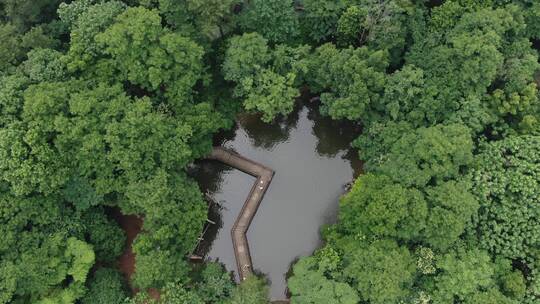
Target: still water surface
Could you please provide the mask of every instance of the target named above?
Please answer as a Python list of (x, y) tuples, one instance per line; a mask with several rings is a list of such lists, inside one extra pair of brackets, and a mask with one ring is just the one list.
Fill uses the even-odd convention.
[[(335, 222), (339, 197), (344, 191), (344, 186), (358, 174), (362, 164), (357, 160), (356, 152), (349, 148), (350, 143), (359, 133), (358, 128), (346, 123), (338, 123), (318, 114), (318, 109), (314, 106), (299, 106), (297, 110), (288, 117), (272, 124), (265, 124), (255, 115), (239, 115), (235, 129), (224, 135), (221, 141), (222, 145), (275, 170), (275, 176), (250, 227), (248, 234), (254, 269), (266, 275), (271, 282), (271, 295), (273, 299), (284, 299), (286, 289), (286, 274), (297, 257), (309, 255), (321, 244), (319, 230), (322, 225)], [(203, 192), (207, 192), (212, 199), (220, 205), (216, 208), (211, 208), (210, 218), (217, 222), (205, 235), (205, 242), (200, 248), (207, 258), (220, 261), (231, 271), (237, 272), (230, 233), (231, 228), (244, 202), (255, 179), (241, 171), (235, 170), (215, 161), (202, 161), (193, 168), (192, 174), (199, 183)]]

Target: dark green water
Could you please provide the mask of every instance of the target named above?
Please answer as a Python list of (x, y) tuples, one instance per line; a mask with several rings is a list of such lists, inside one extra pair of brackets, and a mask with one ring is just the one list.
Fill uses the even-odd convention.
[[(285, 297), (286, 286), (285, 277), (293, 261), (299, 257), (309, 255), (321, 244), (319, 229), (323, 224), (335, 222), (339, 198), (344, 192), (344, 187), (362, 169), (356, 153), (349, 148), (350, 143), (359, 133), (358, 128), (346, 123), (337, 123), (319, 115), (315, 106), (301, 106), (288, 117), (273, 124), (262, 123), (256, 115), (239, 115), (236, 128), (224, 136), (222, 145), (275, 170), (274, 178), (251, 225), (248, 235), (254, 269), (266, 275), (271, 280), (271, 295), (273, 299), (281, 299)], [(212, 209), (210, 218), (218, 222), (205, 235), (206, 242), (201, 246), (201, 250), (210, 259), (216, 259), (225, 264), (228, 270), (237, 272), (230, 233), (231, 228), (255, 179), (244, 173), (213, 161), (202, 161), (196, 165), (192, 173), (199, 183), (203, 191), (207, 192), (221, 207)]]

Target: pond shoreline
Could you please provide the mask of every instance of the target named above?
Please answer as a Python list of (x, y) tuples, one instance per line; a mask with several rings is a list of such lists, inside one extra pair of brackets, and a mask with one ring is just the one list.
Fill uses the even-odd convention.
[[(236, 125), (233, 129), (216, 135), (214, 144), (266, 165), (276, 171), (276, 175), (247, 234), (255, 273), (267, 276), (270, 283), (272, 301), (287, 298), (286, 278), (292, 263), (300, 257), (309, 255), (321, 245), (320, 226), (335, 223), (340, 196), (346, 192), (346, 185), (361, 173), (362, 165), (355, 150), (350, 147), (350, 142), (361, 133), (361, 126), (350, 122), (334, 121), (320, 114), (317, 103), (303, 100), (290, 115), (276, 119), (272, 124), (261, 122), (259, 115), (244, 113), (237, 116)], [(212, 203), (208, 216), (212, 222), (197, 251), (197, 255), (224, 264), (228, 270), (238, 273), (230, 232), (241, 210), (242, 204), (256, 179), (217, 161), (199, 160), (190, 168), (188, 175), (197, 180), (202, 191)]]

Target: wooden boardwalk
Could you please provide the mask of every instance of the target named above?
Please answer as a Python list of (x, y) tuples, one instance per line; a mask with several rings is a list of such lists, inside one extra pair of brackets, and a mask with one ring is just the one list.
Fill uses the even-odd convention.
[(221, 147), (215, 147), (208, 159), (212, 159), (217, 160), (242, 171), (257, 178), (253, 185), (249, 194), (231, 230), (232, 237), (239, 277), (241, 281), (246, 279), (248, 275), (253, 273), (252, 261), (246, 234), (253, 219), (268, 187), (272, 179), (274, 174), (273, 170), (263, 165), (246, 158), (234, 152), (225, 149)]

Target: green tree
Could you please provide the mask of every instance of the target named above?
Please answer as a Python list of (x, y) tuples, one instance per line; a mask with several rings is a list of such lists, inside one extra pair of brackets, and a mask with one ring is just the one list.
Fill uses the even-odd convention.
[(85, 13), (89, 8), (95, 4), (96, 0), (75, 0), (68, 3), (64, 2), (60, 3), (57, 10), (57, 14), (62, 23), (64, 23), (71, 31), (75, 25), (81, 14)]
[(452, 304), (456, 301), (464, 301), (467, 303), (473, 299), (484, 302), (490, 299), (500, 299), (495, 303), (517, 303), (511, 298), (502, 294), (499, 290), (497, 279), (496, 264), (492, 263), (487, 252), (474, 248), (470, 249), (458, 248), (444, 255), (438, 259), (436, 265), (439, 270), (437, 275), (433, 278), (434, 282), (433, 289), (431, 293), (434, 302)]
[(288, 281), (288, 286), (291, 293), (291, 303), (296, 304), (320, 304), (324, 303), (339, 304), (355, 304), (359, 302), (359, 297), (357, 293), (352, 287), (345, 283), (333, 280), (325, 275), (325, 268), (323, 263), (314, 257), (301, 258), (293, 267), (293, 276)]
[(378, 240), (371, 243), (349, 239), (343, 242), (349, 243), (340, 247), (343, 252), (343, 274), (347, 280), (357, 290), (361, 300), (374, 304), (391, 303), (398, 303), (408, 298), (411, 292), (411, 288), (414, 281), (416, 271), (413, 257), (407, 248), (398, 245), (395, 241), (389, 240)]
[(94, 208), (82, 216), (87, 233), (87, 239), (90, 244), (92, 244), (96, 256), (96, 260), (102, 263), (106, 263), (113, 264), (123, 251), (125, 246), (126, 238), (124, 231), (119, 227), (117, 223), (112, 220), (108, 219), (102, 208)]
[(395, 143), (401, 138), (403, 134), (412, 134), (415, 130), (412, 125), (404, 121), (400, 121), (396, 122), (392, 121), (388, 121), (384, 123), (375, 122), (370, 124), (365, 128), (360, 136), (352, 142), (352, 146), (359, 150), (359, 157), (365, 162), (363, 167), (367, 171), (372, 171), (388, 159), (388, 154)]
[(0, 298), (6, 303), (13, 301), (21, 301), (41, 303), (72, 303), (85, 294), (84, 284), (89, 271), (94, 262), (94, 253), (90, 245), (73, 237), (66, 238), (62, 233), (51, 234), (47, 236), (41, 235), (41, 243), (35, 242), (40, 239), (30, 233), (22, 233), (23, 241), (18, 244), (19, 253), (12, 248), (2, 249), (2, 258), (0, 278), (3, 287)]
[(505, 50), (505, 56), (504, 71), (498, 74), (498, 81), (503, 84), (493, 91), (486, 99), (495, 114), (499, 119), (493, 128), (500, 134), (508, 133), (512, 134), (517, 132), (522, 133), (535, 133), (538, 129), (538, 124), (540, 109), (537, 85), (535, 81), (535, 76), (540, 67), (537, 52), (532, 49), (529, 40), (524, 38), (509, 45)]
[[(49, 144), (49, 139), (54, 137), (56, 133), (52, 121), (56, 118), (62, 116), (66, 100), (69, 95), (69, 87), (63, 86), (43, 85), (30, 88), (24, 94), (24, 101), (21, 116), (26, 117), (25, 121), (17, 121), (0, 130), (0, 153), (2, 161), (0, 165), (0, 172), (2, 180), (9, 183), (13, 192), (20, 195), (27, 194), (37, 191), (46, 194), (50, 194), (66, 183), (70, 171), (66, 166), (67, 162), (66, 155), (60, 155), (56, 147)], [(41, 151), (38, 154), (32, 151)]]
[(294, 105), (293, 100), (299, 96), (299, 91), (293, 87), (295, 78), (295, 74), (288, 74), (284, 77), (269, 70), (263, 70), (253, 79), (247, 79), (241, 83), (241, 91), (248, 92), (244, 101), (244, 106), (246, 110), (251, 111), (255, 110), (263, 113), (262, 120), (266, 122), (272, 121), (274, 117), (280, 114), (287, 114), (292, 112)]
[(469, 304), (477, 303), (480, 304), (498, 303), (503, 304), (516, 304), (520, 302), (511, 299), (505, 296), (499, 291), (495, 289), (490, 289), (487, 291), (477, 292), (473, 294), (464, 301), (464, 303)]
[[(365, 166), (378, 175), (382, 189), (372, 194), (372, 188), (359, 196), (366, 196), (365, 210), (359, 209), (351, 213), (352, 218), (369, 219), (370, 226), (363, 229), (372, 233), (377, 226), (384, 235), (396, 237), (418, 238), (437, 249), (448, 249), (463, 233), (478, 209), (478, 203), (470, 190), (472, 186), (470, 180), (464, 175), (473, 164), (473, 144), (469, 129), (462, 125), (439, 125), (428, 128), (419, 128), (410, 132), (410, 125), (392, 123), (385, 125), (376, 125), (355, 143), (361, 148), (366, 144), (366, 153), (361, 155), (370, 161)], [(395, 210), (397, 201), (403, 206), (398, 215), (390, 216)], [(394, 225), (403, 225), (405, 222), (410, 224), (397, 230)], [(356, 189), (362, 189), (362, 179), (360, 179)], [(344, 208), (345, 215), (350, 209)], [(385, 221), (391, 221), (387, 227)], [(408, 133), (400, 133), (406, 129)], [(378, 214), (385, 211), (384, 216)], [(384, 223), (381, 229), (379, 223)], [(353, 223), (348, 226), (354, 227)]]
[(345, 1), (319, 0), (302, 0), (302, 11), (299, 21), (303, 36), (308, 36), (303, 39), (307, 38), (315, 42), (324, 42), (332, 39), (335, 35), (339, 18), (346, 6)]
[(168, 24), (178, 31), (200, 42), (205, 43), (216, 38), (220, 38), (235, 27), (234, 6), (242, 2), (238, 0), (185, 0), (181, 1), (167, 0), (140, 0), (139, 3), (148, 8), (157, 8)]
[(424, 71), (415, 67), (414, 65), (406, 65), (401, 69), (388, 76), (382, 99), (384, 119), (388, 121), (406, 121), (416, 126), (423, 126), (426, 122), (426, 112), (429, 110), (428, 105), (423, 105), (418, 102), (426, 95), (425, 87)]
[(524, 10), (526, 18), (527, 30), (529, 37), (536, 39), (540, 38), (539, 32), (540, 28), (540, 4), (536, 2), (532, 1), (526, 1)]
[(150, 250), (136, 256), (136, 269), (135, 276), (132, 283), (138, 288), (163, 287), (169, 282), (175, 282), (182, 283), (182, 281), (186, 281), (188, 277), (188, 267), (187, 262), (180, 258), (173, 252), (166, 250), (154, 249), (156, 250)]
[(22, 65), (25, 73), (31, 81), (35, 82), (56, 81), (61, 81), (67, 79), (67, 68), (65, 64), (62, 60), (62, 55), (60, 52), (50, 49), (36, 49), (27, 53), (28, 58)]
[(435, 184), (454, 179), (459, 178), (462, 172), (472, 165), (473, 159), (472, 151), (473, 145), (469, 129), (459, 124), (439, 125), (428, 128), (420, 128), (411, 133), (404, 134), (394, 143), (390, 147), (386, 155), (380, 156), (383, 160), (374, 171), (385, 174), (403, 185), (422, 187)]
[(302, 79), (307, 70), (307, 65), (305, 61), (309, 48), (304, 46), (294, 48), (283, 45), (276, 46), (274, 50), (270, 49), (267, 40), (257, 33), (253, 33), (234, 37), (230, 40), (230, 44), (226, 52), (223, 67), (224, 79), (237, 83), (233, 94), (243, 99), (244, 108), (249, 111), (258, 111), (263, 113), (262, 120), (268, 122), (272, 121), (278, 114), (286, 115), (293, 111), (294, 99), (300, 95), (297, 79)]
[(157, 12), (141, 8), (129, 8), (118, 16), (115, 23), (102, 33), (96, 35), (96, 41), (105, 47), (104, 52), (112, 57), (112, 64), (118, 69), (121, 79), (140, 86), (144, 89), (159, 93), (163, 89), (173, 109), (179, 111), (185, 103), (192, 100), (193, 87), (203, 76), (203, 68), (201, 60), (205, 50), (191, 40), (162, 27), (161, 18)]
[(299, 33), (299, 28), (298, 17), (295, 12), (294, 1), (290, 0), (252, 0), (247, 3), (239, 19), (240, 27), (246, 32), (258, 32), (272, 43), (294, 42)]
[[(117, 16), (124, 12), (125, 6), (122, 2), (116, 1), (109, 1), (92, 5), (92, 0), (79, 0), (71, 2), (69, 5), (63, 4), (61, 5), (58, 12), (63, 23), (70, 27), (70, 44), (66, 60), (68, 68), (72, 71), (79, 70), (84, 71), (89, 74), (90, 64), (97, 60), (104, 50), (105, 46), (97, 42), (96, 37), (114, 23)], [(110, 75), (100, 75), (104, 78)]]
[(226, 304), (269, 304), (268, 293), (268, 288), (264, 280), (253, 275), (251, 275), (240, 283), (233, 291), (230, 299)]
[(160, 170), (156, 175), (147, 180), (129, 184), (126, 191), (127, 202), (121, 204), (122, 210), (145, 214), (144, 232), (139, 235), (134, 244), (134, 249), (136, 253), (155, 250), (155, 248), (168, 249), (179, 257), (183, 257), (193, 249), (196, 243), (207, 214), (206, 205), (195, 182), (189, 179), (182, 173), (172, 176)]
[(427, 204), (421, 192), (415, 189), (407, 189), (398, 184), (393, 183), (391, 179), (383, 175), (366, 174), (357, 179), (352, 189), (340, 202), (339, 221), (338, 227), (345, 233), (351, 235), (361, 235), (378, 238), (383, 237), (390, 237), (408, 240), (416, 240), (424, 229), (428, 210)]
[(257, 33), (251, 33), (240, 36), (236, 36), (230, 39), (229, 46), (226, 51), (225, 60), (223, 64), (223, 72), (225, 79), (237, 82), (239, 82), (243, 79), (248, 77), (264, 67), (271, 61), (271, 52), (266, 39)]
[[(222, 304), (231, 303), (231, 293), (239, 293), (238, 289), (245, 287), (236, 286), (233, 281), (229, 273), (227, 273), (222, 265), (215, 262), (209, 262), (193, 273), (189, 276), (183, 273), (172, 281), (172, 279), (161, 288), (159, 299), (152, 299), (147, 292), (140, 292), (134, 297), (123, 302), (127, 304), (156, 304), (160, 303), (167, 304), (209, 304), (209, 303)], [(236, 295), (238, 298), (236, 303), (262, 303), (256, 301), (255, 293), (259, 292), (252, 288), (250, 291), (243, 291), (242, 295)], [(264, 281), (263, 284), (255, 288), (264, 288)]]
[(89, 288), (87, 293), (81, 300), (81, 304), (121, 304), (128, 297), (127, 288), (121, 273), (111, 268), (99, 268), (93, 275), (89, 282)]
[(0, 242), (0, 287), (0, 303), (25, 302), (35, 302), (47, 299), (51, 301), (64, 295), (73, 301), (84, 294), (84, 286), (87, 274), (94, 261), (95, 256), (91, 246), (84, 241), (84, 228), (69, 207), (64, 206), (61, 197), (54, 195), (50, 196), (34, 195), (28, 197), (16, 196), (9, 192), (7, 185), (4, 181), (0, 185), (0, 232), (3, 236)]
[(426, 189), (426, 200), (430, 206), (426, 226), (423, 237), (428, 244), (435, 248), (444, 250), (450, 248), (452, 244), (458, 240), (460, 236), (464, 233), (467, 226), (475, 215), (479, 207), (479, 204), (471, 192), (471, 183), (466, 178), (456, 181), (451, 181), (432, 187)]
[(374, 123), (357, 139), (352, 144), (360, 150), (359, 156), (367, 162), (364, 166), (367, 170), (385, 174), (393, 178), (395, 182), (408, 186), (414, 185), (420, 187), (458, 178), (473, 165), (473, 143), (470, 130), (462, 124), (440, 125), (415, 129), (408, 123), (401, 121), (400, 122)]
[(474, 192), (477, 197), (481, 207), (475, 223), (477, 227), (476, 231), (481, 245), (495, 254), (509, 258), (527, 260), (531, 263), (540, 244), (540, 207), (537, 203), (537, 199), (540, 181), (536, 174), (539, 164), (538, 160), (540, 145), (540, 138), (536, 136), (516, 136), (482, 145), (481, 153), (477, 157), (477, 166), (473, 173)]
[(169, 283), (165, 287), (160, 295), (160, 299), (159, 303), (176, 304), (202, 304), (209, 303), (211, 302), (206, 302), (201, 299), (197, 294), (198, 293), (188, 289), (181, 284), (177, 284)]
[(0, 39), (3, 41), (2, 46), (0, 49), (0, 70), (3, 74), (8, 68), (12, 68), (19, 63), (22, 59), (24, 55), (24, 51), (21, 45), (21, 36), (17, 33), (17, 29), (14, 25), (8, 24), (0, 24)]
[(391, 1), (369, 0), (360, 0), (358, 1), (349, 1), (354, 3), (345, 10), (338, 20), (337, 31), (338, 41), (345, 45), (353, 45), (357, 46), (366, 45), (375, 50), (388, 50), (391, 55), (392, 63), (398, 63), (402, 57), (402, 55), (406, 42), (408, 31), (407, 14), (413, 7), (409, 1)]
[(195, 290), (204, 303), (221, 303), (226, 301), (230, 296), (235, 287), (231, 277), (230, 273), (226, 272), (223, 265), (213, 262), (208, 262), (205, 266), (200, 275), (200, 280), (195, 285)]
[(332, 44), (326, 44), (316, 49), (309, 63), (309, 76), (306, 78), (312, 92), (319, 93), (322, 104), (321, 111), (334, 119), (365, 120), (372, 120), (377, 114), (375, 110), (377, 107), (376, 102), (381, 96), (385, 82), (385, 70), (388, 65), (387, 53), (383, 51), (371, 51), (367, 48), (356, 48), (338, 49)]
[(19, 32), (25, 32), (33, 25), (47, 22), (53, 19), (55, 16), (56, 9), (61, 0), (39, 0), (35, 1), (31, 0), (0, 0), (0, 6), (3, 10), (5, 19), (13, 24), (18, 28)]
[(43, 27), (35, 27), (26, 33), (22, 33), (18, 31), (17, 27), (9, 23), (0, 23), (0, 38), (3, 42), (0, 48), (0, 75), (8, 75), (14, 73), (16, 68), (21, 62), (25, 60), (27, 52), (33, 49), (56, 47), (56, 40), (43, 31)]
[[(525, 23), (522, 12), (515, 6), (510, 6), (504, 9), (485, 8), (461, 14), (455, 18), (441, 17), (441, 20), (448, 20), (452, 23), (441, 26), (433, 25), (413, 46), (406, 59), (407, 64), (414, 65), (408, 72), (415, 71), (415, 81), (411, 83), (407, 78), (398, 79), (394, 85), (411, 87), (410, 92), (424, 91), (422, 95), (417, 95), (416, 107), (405, 108), (400, 106), (400, 110), (413, 111), (404, 114), (410, 123), (423, 125), (444, 122), (457, 122), (464, 123), (476, 132), (481, 132), (492, 125), (496, 125), (496, 133), (501, 133), (502, 125), (509, 124), (517, 129), (520, 124), (522, 129), (531, 129), (532, 117), (536, 115), (536, 104), (535, 89), (529, 86), (532, 82), (534, 72), (537, 68), (536, 56), (525, 36)], [(406, 105), (411, 96), (404, 95), (405, 99), (398, 97), (398, 104)]]
[(14, 75), (0, 77), (0, 127), (3, 127), (17, 120), (22, 110), (23, 102), (23, 91), (28, 85), (30, 81), (28, 78), (23, 75), (18, 74)]

